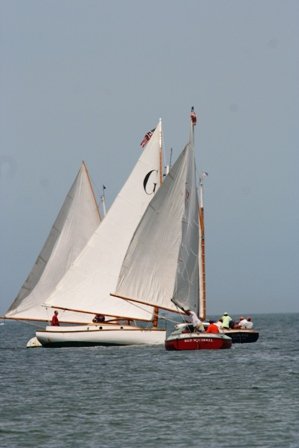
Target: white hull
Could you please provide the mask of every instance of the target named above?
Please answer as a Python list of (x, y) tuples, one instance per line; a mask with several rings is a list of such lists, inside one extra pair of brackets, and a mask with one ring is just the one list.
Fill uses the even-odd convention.
[(90, 325), (62, 327), (46, 327), (46, 330), (41, 330), (36, 332), (36, 337), (41, 344), (46, 347), (96, 346), (107, 346), (112, 345), (116, 346), (129, 345), (149, 345), (164, 344), (166, 333), (164, 330), (140, 328), (140, 327), (121, 325), (110, 325), (100, 324), (98, 325)]

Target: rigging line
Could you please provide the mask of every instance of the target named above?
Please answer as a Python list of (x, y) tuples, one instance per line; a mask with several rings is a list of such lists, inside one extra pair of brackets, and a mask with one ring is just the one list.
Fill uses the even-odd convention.
[[(137, 302), (131, 302), (131, 301), (127, 299), (122, 299), (124, 300), (132, 305), (133, 305), (149, 314), (153, 314), (151, 312), (147, 310), (143, 307), (142, 306), (137, 304)], [(170, 322), (175, 323), (177, 323), (178, 322), (174, 320), (160, 315), (155, 313), (159, 318), (159, 319)], [(178, 306), (177, 309), (179, 309)]]
[[(97, 183), (95, 182), (93, 178), (88, 171), (88, 173), (92, 186), (92, 188), (94, 192), (97, 205), (99, 206), (100, 204), (101, 199), (103, 195), (103, 192), (101, 192), (99, 187)], [(99, 197), (100, 201), (98, 199)], [(102, 188), (103, 190), (103, 187)], [(106, 190), (106, 187), (105, 188)]]
[[(188, 323), (184, 317), (184, 315), (178, 311), (182, 310), (178, 305), (173, 302), (175, 305), (178, 312), (178, 314), (181, 318), (181, 319), (183, 322)], [(177, 325), (178, 321), (162, 316), (160, 316), (161, 321), (162, 319), (169, 322), (176, 323)]]
[[(31, 326), (37, 329), (40, 328), (41, 325), (36, 322), (23, 321), (24, 324)], [(50, 321), (51, 320), (47, 321), (50, 322)]]
[(179, 323), (175, 320), (162, 316), (159, 315), (159, 319), (167, 321), (167, 322), (171, 322), (176, 324)]
[(147, 313), (151, 315), (152, 313), (146, 309), (141, 306), (136, 303), (138, 302), (131, 302), (130, 300), (123, 298), (121, 298), (130, 304), (133, 305), (138, 308)]
[[(184, 323), (186, 324), (190, 324), (189, 323), (186, 319), (182, 313), (179, 313), (179, 315)], [(180, 308), (182, 311), (182, 307), (181, 309), (175, 302), (173, 302), (175, 305), (178, 311)], [(188, 328), (189, 333), (191, 333), (192, 332), (190, 328)], [(173, 321), (171, 322), (178, 323), (177, 321)]]
[[(160, 319), (162, 319), (166, 321), (166, 322), (170, 322), (174, 324), (178, 324), (179, 322), (172, 319), (161, 316), (160, 315)], [(181, 313), (178, 314), (181, 316), (182, 320), (185, 324), (189, 324), (189, 322), (186, 321)], [(192, 333), (192, 331), (189, 327), (188, 329), (189, 325), (188, 325), (188, 327), (186, 327), (189, 333)], [(178, 306), (177, 308), (179, 308)]]

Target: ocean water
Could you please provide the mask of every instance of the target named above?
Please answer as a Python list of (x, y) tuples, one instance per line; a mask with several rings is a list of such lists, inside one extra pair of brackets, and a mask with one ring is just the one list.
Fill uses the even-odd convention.
[(22, 323), (8, 322), (0, 326), (0, 448), (31, 447), (47, 448), (62, 447), (101, 447), (105, 448), (144, 447), (239, 447), (282, 448), (299, 446), (299, 314), (279, 315), (254, 315), (255, 327), (260, 330), (260, 339), (254, 344), (234, 344), (231, 350), (182, 352), (168, 352), (162, 347), (108, 347), (49, 349), (40, 348), (26, 349), (26, 342), (34, 333), (34, 327)]

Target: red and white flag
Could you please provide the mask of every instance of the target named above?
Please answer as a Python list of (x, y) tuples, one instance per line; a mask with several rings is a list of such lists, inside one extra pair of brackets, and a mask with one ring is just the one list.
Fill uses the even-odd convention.
[(196, 114), (194, 110), (194, 107), (192, 107), (191, 110), (191, 116), (190, 114), (192, 125), (195, 126), (197, 122), (197, 118)]
[(155, 128), (150, 131), (146, 133), (143, 139), (140, 144), (141, 147), (144, 148), (151, 138), (155, 130)]

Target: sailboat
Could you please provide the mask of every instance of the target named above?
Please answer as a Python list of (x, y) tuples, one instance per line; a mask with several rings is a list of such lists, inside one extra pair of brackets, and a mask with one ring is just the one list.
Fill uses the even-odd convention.
[[(81, 251), (101, 221), (100, 214), (86, 165), (83, 161), (80, 168), (70, 189), (67, 194), (62, 206), (41, 251), (38, 256), (28, 276), (15, 299), (5, 314), (5, 319), (45, 322), (51, 320), (52, 309), (44, 305), (46, 299), (53, 291), (65, 273)], [(65, 312), (60, 320), (71, 323), (89, 321), (93, 315), (79, 315), (72, 312)]]
[[(88, 324), (68, 326), (48, 326), (43, 330), (37, 330), (36, 335), (39, 342), (46, 347), (109, 345), (156, 344), (163, 344), (165, 339), (165, 330), (157, 327), (155, 311), (150, 307), (137, 305), (120, 299), (111, 297), (110, 292), (114, 290), (124, 256), (133, 234), (149, 202), (159, 189), (162, 178), (162, 126), (161, 119), (143, 148), (141, 155), (128, 179), (100, 224), (93, 233), (83, 249), (73, 262), (55, 287), (44, 300), (45, 306), (61, 313), (73, 313), (79, 316), (86, 314), (89, 320)], [(98, 314), (105, 315), (105, 321), (100, 323), (93, 323), (90, 317)]]
[[(166, 177), (161, 187), (151, 201), (138, 226), (126, 253), (120, 272), (116, 289), (112, 296), (144, 306), (151, 306), (164, 311), (179, 314), (184, 317), (187, 310), (199, 311), (199, 210), (194, 150), (193, 125), (192, 121), (190, 141), (185, 147)], [(189, 350), (231, 348), (231, 338), (221, 333), (216, 334), (198, 333), (188, 325), (178, 324), (175, 330), (165, 339), (165, 349), (170, 350)]]
[[(208, 173), (202, 171), (202, 175), (200, 177), (199, 189), (200, 193), (199, 195), (200, 199), (200, 237), (201, 241), (200, 246), (200, 276), (201, 280), (200, 297), (200, 308), (201, 312), (200, 316), (203, 321), (207, 320), (206, 319), (206, 285), (205, 262), (205, 234), (204, 211), (204, 179)], [(259, 337), (259, 332), (254, 329), (250, 329), (233, 328), (229, 329), (223, 329), (223, 333), (228, 336), (232, 339), (232, 343), (249, 343), (256, 342)]]

